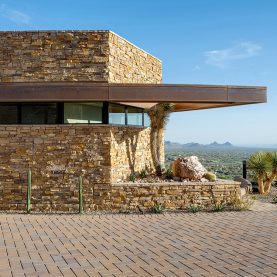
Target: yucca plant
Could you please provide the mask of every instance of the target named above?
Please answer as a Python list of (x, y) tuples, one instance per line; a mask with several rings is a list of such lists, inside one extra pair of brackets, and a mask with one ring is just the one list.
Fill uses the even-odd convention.
[(156, 170), (157, 175), (161, 176), (162, 174), (162, 159), (161, 154), (163, 135), (163, 131), (169, 119), (170, 114), (173, 110), (174, 106), (174, 104), (168, 103), (159, 103), (161, 104), (157, 104), (148, 110), (147, 112), (150, 119), (151, 125), (151, 146), (152, 158), (154, 166)]
[(197, 204), (192, 204), (187, 207), (188, 212), (192, 213), (196, 213), (201, 211), (202, 210), (202, 206)]
[(159, 203), (154, 203), (156, 204), (152, 207), (152, 211), (157, 214), (160, 214), (164, 212), (165, 210), (165, 208), (163, 204)]
[(260, 194), (265, 194), (269, 193), (273, 182), (277, 176), (277, 152), (258, 152), (250, 156), (248, 166), (249, 164), (249, 169), (253, 171), (257, 179)]
[(217, 212), (222, 212), (226, 209), (226, 205), (221, 203), (217, 203), (212, 206), (212, 211)]

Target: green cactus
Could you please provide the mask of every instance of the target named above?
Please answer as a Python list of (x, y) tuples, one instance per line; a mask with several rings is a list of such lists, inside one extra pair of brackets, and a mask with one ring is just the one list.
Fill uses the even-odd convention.
[(213, 182), (217, 180), (217, 178), (215, 174), (211, 172), (208, 172), (204, 174), (203, 177), (208, 180)]
[(82, 214), (83, 212), (83, 180), (82, 176), (79, 176), (79, 213)]
[(31, 213), (31, 177), (32, 175), (31, 170), (29, 170), (27, 176), (27, 212), (28, 214)]

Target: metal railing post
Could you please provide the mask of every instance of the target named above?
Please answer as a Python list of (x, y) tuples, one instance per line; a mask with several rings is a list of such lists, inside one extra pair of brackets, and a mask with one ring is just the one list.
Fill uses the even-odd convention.
[(83, 212), (83, 180), (82, 176), (79, 176), (79, 213), (82, 214)]
[(245, 160), (243, 160), (243, 178), (246, 179), (247, 179), (247, 161)]
[(32, 174), (30, 169), (27, 174), (27, 212), (28, 214), (31, 213), (31, 184)]

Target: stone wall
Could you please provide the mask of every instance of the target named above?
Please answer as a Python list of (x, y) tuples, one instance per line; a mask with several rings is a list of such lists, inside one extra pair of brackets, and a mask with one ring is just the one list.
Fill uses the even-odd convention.
[(150, 137), (150, 128), (144, 128), (104, 125), (72, 125), (24, 125), (6, 126), (0, 125), (0, 210), (26, 210), (27, 170), (32, 169), (32, 197), (31, 202), (33, 211), (78, 211), (78, 177), (82, 174), (84, 182), (84, 211), (95, 210), (106, 210), (135, 209), (138, 205), (145, 208), (152, 207), (156, 201), (163, 203), (169, 208), (183, 208), (193, 201), (209, 204), (215, 199), (222, 201), (231, 196), (239, 193), (239, 184), (234, 181), (210, 183), (177, 183), (155, 184), (139, 184), (113, 183), (128, 178), (131, 172), (138, 171), (147, 166), (149, 170), (153, 170), (149, 145)]
[[(76, 211), (78, 207), (78, 176), (82, 175), (84, 179), (84, 206), (85, 210), (93, 209), (95, 205), (101, 205), (105, 196), (102, 191), (110, 188), (111, 181), (118, 178), (127, 179), (130, 171), (127, 161), (124, 170), (120, 172), (121, 160), (126, 161), (126, 151), (122, 151), (118, 148), (115, 156), (115, 143), (125, 148), (126, 141), (132, 141), (137, 135), (137, 150), (135, 154), (143, 162), (149, 159), (148, 143), (149, 139), (149, 128), (121, 127), (106, 125), (20, 125), (8, 126), (0, 125), (0, 209), (14, 209), (21, 210), (25, 209), (27, 184), (26, 178), (28, 169), (32, 169), (32, 201), (33, 209), (43, 211), (51, 210), (66, 211)], [(139, 164), (134, 167), (139, 169)], [(124, 140), (119, 143), (120, 139)]]
[(108, 32), (57, 31), (40, 31), (38, 32), (0, 32), (0, 82), (26, 82), (49, 81), (83, 81), (104, 82), (108, 82), (108, 75), (107, 66), (109, 57)]
[(111, 140), (111, 182), (116, 182), (124, 180), (129, 177), (131, 173), (139, 172), (144, 169), (149, 171), (153, 171), (153, 163), (151, 158), (150, 141), (150, 128), (132, 128), (120, 126), (113, 128)]
[(131, 43), (110, 31), (109, 36), (109, 45), (110, 51), (108, 71), (109, 73), (109, 82), (112, 83), (162, 83), (162, 65), (160, 61), (151, 55), (144, 51), (138, 48)]
[(105, 208), (109, 207), (112, 210), (137, 210), (138, 205), (143, 209), (150, 210), (156, 203), (160, 203), (169, 209), (184, 209), (191, 204), (200, 204), (205, 206), (209, 206), (218, 203), (225, 203), (230, 201), (231, 199), (240, 197), (240, 183), (227, 180), (229, 181), (205, 182), (169, 183), (160, 183), (140, 184), (132, 183), (126, 184), (122, 183), (112, 184), (109, 196), (105, 202)]
[(129, 83), (157, 83), (161, 82), (161, 62), (110, 31), (21, 31), (9, 32), (0, 32), (0, 82), (27, 82), (62, 81), (79, 81)]

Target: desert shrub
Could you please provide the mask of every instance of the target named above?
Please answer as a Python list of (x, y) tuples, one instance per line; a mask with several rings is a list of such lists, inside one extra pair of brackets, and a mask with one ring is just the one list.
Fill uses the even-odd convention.
[(272, 202), (275, 204), (277, 204), (277, 195), (276, 195), (272, 197)]
[(192, 204), (187, 207), (188, 212), (195, 213), (200, 212), (202, 210), (202, 206), (201, 206), (197, 204)]
[(173, 173), (171, 169), (168, 169), (166, 170), (164, 176), (165, 174), (165, 179), (169, 179), (167, 180), (173, 179)]
[(139, 174), (140, 178), (146, 178), (148, 175), (146, 169), (142, 169), (144, 170), (141, 170)]
[(250, 210), (254, 203), (254, 199), (251, 197), (246, 196), (246, 197), (241, 198), (235, 197), (232, 198), (229, 203), (230, 206), (233, 210), (242, 211)]
[(152, 207), (152, 211), (157, 214), (160, 214), (164, 212), (165, 210), (165, 208), (163, 204), (159, 203), (154, 203), (156, 204)]
[(130, 210), (126, 209), (121, 209), (120, 208), (119, 213), (124, 214), (129, 214), (132, 212)]
[(221, 212), (225, 210), (226, 209), (226, 205), (221, 203), (216, 203), (218, 204), (214, 204), (212, 207), (212, 211), (215, 212)]
[(217, 178), (215, 174), (211, 172), (208, 172), (204, 174), (203, 177), (208, 180), (211, 181), (216, 181)]
[(129, 176), (129, 180), (132, 182), (135, 182), (136, 181), (136, 177), (135, 173), (131, 173)]

